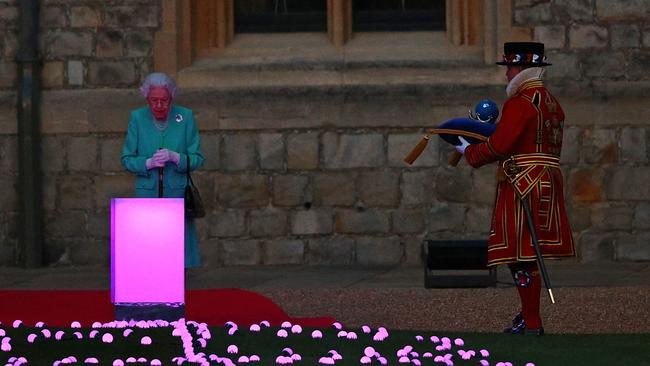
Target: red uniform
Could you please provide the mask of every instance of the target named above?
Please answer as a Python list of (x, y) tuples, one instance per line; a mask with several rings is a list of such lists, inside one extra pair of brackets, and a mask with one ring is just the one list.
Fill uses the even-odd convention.
[(526, 217), (519, 199), (523, 196), (529, 204), (542, 254), (546, 258), (575, 256), (574, 244), (564, 204), (563, 179), (559, 165), (563, 131), (564, 113), (560, 105), (544, 86), (542, 80), (538, 78), (525, 80), (505, 103), (502, 110), (502, 115), (495, 131), (486, 142), (468, 146), (464, 152), (470, 166), (477, 167), (496, 161), (503, 167), (503, 162), (507, 161), (506, 168), (509, 177), (514, 178), (514, 182), (504, 179), (499, 179), (496, 199), (488, 242), (488, 266), (536, 260), (535, 253)]

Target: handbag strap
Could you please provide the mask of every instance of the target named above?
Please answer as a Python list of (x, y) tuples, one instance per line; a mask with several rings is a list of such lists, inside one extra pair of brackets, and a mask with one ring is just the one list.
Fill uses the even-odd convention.
[(194, 186), (190, 173), (190, 161), (189, 154), (187, 154), (186, 157), (186, 179), (186, 186)]

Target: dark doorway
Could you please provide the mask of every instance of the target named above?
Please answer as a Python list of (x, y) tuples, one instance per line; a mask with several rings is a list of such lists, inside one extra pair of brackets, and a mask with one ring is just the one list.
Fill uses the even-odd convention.
[(353, 29), (355, 32), (364, 31), (420, 31), (445, 30), (445, 0), (353, 0)]
[(240, 33), (253, 32), (257, 33), (272, 32), (326, 32), (327, 0), (235, 0), (235, 32)]

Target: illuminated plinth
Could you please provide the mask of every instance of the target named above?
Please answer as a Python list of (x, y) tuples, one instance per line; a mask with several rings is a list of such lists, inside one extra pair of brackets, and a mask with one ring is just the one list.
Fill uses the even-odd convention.
[(147, 305), (158, 307), (172, 305), (177, 308), (184, 303), (184, 200), (180, 198), (116, 198), (111, 200), (111, 301), (118, 307), (133, 305), (141, 309)]

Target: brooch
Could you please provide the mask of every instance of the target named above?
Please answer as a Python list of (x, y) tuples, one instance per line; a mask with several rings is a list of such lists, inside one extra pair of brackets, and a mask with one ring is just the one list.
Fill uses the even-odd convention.
[(175, 120), (178, 124), (179, 123), (183, 121), (183, 116), (180, 114), (176, 114), (175, 116)]

